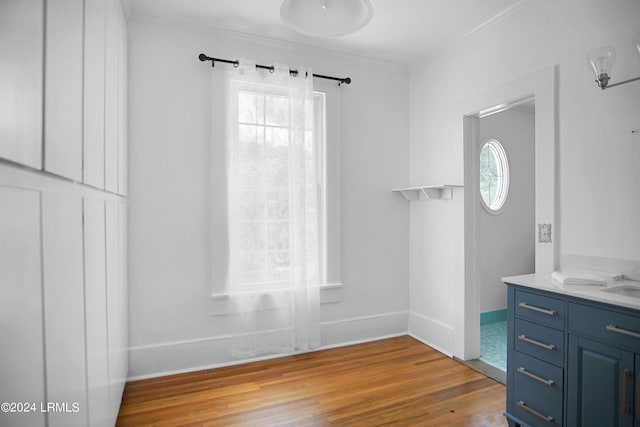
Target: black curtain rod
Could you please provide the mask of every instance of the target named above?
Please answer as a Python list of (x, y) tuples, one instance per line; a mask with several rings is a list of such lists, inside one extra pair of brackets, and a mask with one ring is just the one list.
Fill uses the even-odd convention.
[[(235, 60), (222, 59), (218, 58), (210, 57), (202, 53), (198, 57), (201, 62), (211, 61), (213, 67), (215, 66), (215, 62), (220, 62), (225, 63), (232, 64), (236, 67), (240, 66), (239, 65), (239, 61)], [(313, 77), (331, 80), (338, 81), (338, 85), (351, 83), (351, 77), (344, 78), (336, 77), (313, 73)], [(274, 66), (269, 66), (256, 64), (256, 68), (265, 70), (274, 71)], [(291, 75), (297, 75), (299, 71), (291, 69), (289, 71)]]

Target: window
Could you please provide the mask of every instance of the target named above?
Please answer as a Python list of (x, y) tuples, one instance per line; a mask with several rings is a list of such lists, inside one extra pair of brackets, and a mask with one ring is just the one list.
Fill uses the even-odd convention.
[(240, 210), (239, 214), (239, 281), (242, 285), (257, 289), (276, 289), (288, 286), (291, 273), (290, 244), (290, 189), (288, 183), (290, 171), (289, 152), (290, 136), (292, 132), (304, 132), (305, 140), (314, 145), (319, 179), (315, 181), (318, 204), (321, 282), (326, 269), (325, 252), (325, 160), (325, 98), (323, 93), (314, 92), (314, 129), (297, 130), (289, 121), (289, 98), (276, 87), (259, 85), (239, 86), (237, 93), (237, 153), (238, 157), (237, 184)]
[(509, 186), (509, 171), (506, 153), (500, 142), (495, 139), (490, 139), (483, 144), (480, 153), (479, 159), (480, 181), (480, 193), (483, 206), (491, 213), (498, 213), (503, 207), (507, 198)]

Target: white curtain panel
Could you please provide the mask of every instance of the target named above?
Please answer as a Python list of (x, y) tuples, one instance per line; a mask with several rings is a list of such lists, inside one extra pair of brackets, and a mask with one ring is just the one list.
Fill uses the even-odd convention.
[(319, 297), (318, 176), (314, 127), (314, 105), (311, 69), (300, 68), (296, 76), (290, 75), (289, 66), (275, 65), (273, 71), (256, 69), (255, 63), (242, 60), (237, 68), (231, 68), (226, 78), (227, 100), (226, 152), (228, 209), (229, 255), (227, 290), (230, 296), (232, 341), (232, 355), (238, 359), (317, 348), (320, 344), (319, 319)]

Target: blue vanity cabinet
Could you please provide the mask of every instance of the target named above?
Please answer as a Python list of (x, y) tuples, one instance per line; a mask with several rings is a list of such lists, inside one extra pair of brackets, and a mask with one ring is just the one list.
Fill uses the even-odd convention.
[(571, 427), (640, 427), (640, 311), (594, 301), (508, 283), (507, 405), (506, 416), (510, 427), (566, 426)]
[(566, 301), (547, 293), (538, 292), (510, 285), (508, 289), (508, 309), (507, 399), (507, 408), (506, 415), (510, 426), (551, 427), (563, 426), (564, 412), (565, 343)]

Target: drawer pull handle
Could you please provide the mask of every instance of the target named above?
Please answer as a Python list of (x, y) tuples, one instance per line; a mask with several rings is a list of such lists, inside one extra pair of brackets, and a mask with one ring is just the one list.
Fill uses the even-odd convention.
[(539, 418), (549, 423), (553, 422), (554, 418), (550, 416), (545, 415), (527, 406), (525, 402), (521, 401), (518, 401), (516, 405), (525, 410)]
[(623, 329), (611, 324), (610, 324), (606, 326), (606, 330), (610, 331), (640, 339), (640, 333)]
[(556, 315), (558, 313), (554, 310), (550, 310), (530, 305), (524, 302), (520, 302), (518, 305), (523, 308), (534, 311), (552, 316)]
[(546, 344), (532, 339), (527, 337), (524, 335), (519, 335), (518, 338), (520, 340), (531, 344), (548, 350), (553, 350), (555, 349), (555, 345), (551, 344)]
[(550, 379), (545, 379), (538, 376), (532, 373), (527, 371), (524, 367), (520, 367), (516, 370), (520, 373), (530, 378), (540, 382), (548, 386), (552, 386), (554, 385), (554, 381)]
[(630, 371), (628, 369), (624, 369), (622, 372), (622, 384), (621, 405), (621, 409), (622, 413), (626, 414), (630, 414), (632, 409), (627, 406), (627, 379), (630, 375)]

